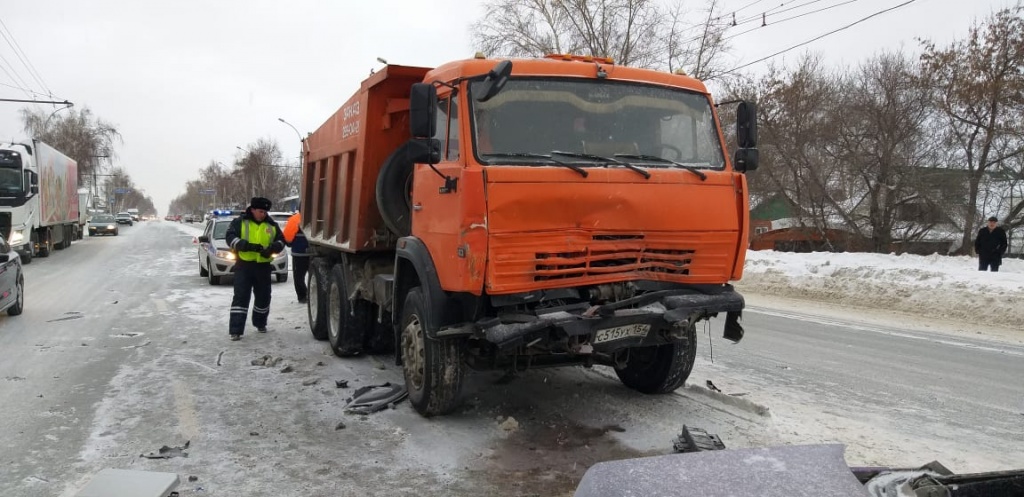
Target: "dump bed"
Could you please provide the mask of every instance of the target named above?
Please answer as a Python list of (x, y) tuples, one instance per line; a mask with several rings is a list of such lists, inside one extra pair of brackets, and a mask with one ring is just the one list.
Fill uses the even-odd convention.
[(302, 177), (302, 227), (311, 244), (350, 252), (392, 250), (395, 239), (387, 228), (376, 205), (376, 183), (379, 170), (389, 154), (409, 139), (409, 92), (412, 84), (420, 82), (430, 69), (426, 68), (389, 65), (364, 81), (356, 94), (352, 97), (308, 138)]

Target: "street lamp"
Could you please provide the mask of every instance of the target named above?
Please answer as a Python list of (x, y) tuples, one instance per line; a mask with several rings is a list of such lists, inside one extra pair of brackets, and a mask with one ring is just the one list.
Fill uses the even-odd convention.
[(278, 120), (283, 123), (292, 128), (296, 133), (300, 141), (300, 147), (299, 162), (300, 168), (304, 161), (303, 156), (306, 146), (306, 141), (296, 127), (291, 124), (282, 118), (279, 117)]

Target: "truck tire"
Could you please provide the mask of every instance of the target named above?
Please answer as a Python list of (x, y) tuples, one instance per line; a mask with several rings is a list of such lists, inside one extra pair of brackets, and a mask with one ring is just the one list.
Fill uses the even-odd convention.
[(39, 248), (36, 254), (38, 257), (43, 258), (49, 257), (52, 250), (52, 236), (49, 232), (49, 228), (46, 228), (46, 233), (42, 240), (38, 241)]
[(344, 270), (341, 264), (336, 264), (330, 271), (330, 286), (328, 302), (328, 340), (333, 351), (338, 357), (348, 357), (358, 355), (363, 352), (364, 339), (373, 322), (372, 303), (359, 298), (350, 299), (349, 285), (345, 280)]
[(24, 307), (24, 280), (23, 276), (19, 276), (17, 282), (17, 296), (16, 303), (7, 309), (7, 314), (10, 316), (16, 316), (22, 314)]
[(391, 232), (400, 237), (408, 236), (411, 232), (411, 192), (414, 163), (409, 154), (410, 146), (407, 141), (386, 158), (379, 172), (376, 185), (376, 199), (378, 208), (385, 224)]
[(426, 327), (429, 322), (425, 313), (427, 304), (419, 286), (411, 289), (407, 295), (402, 309), (401, 330), (401, 350), (405, 381), (411, 404), (424, 417), (447, 414), (458, 407), (465, 373), (464, 349), (461, 339), (432, 339), (428, 337)]
[(328, 336), (328, 316), (327, 305), (329, 294), (328, 268), (325, 259), (315, 258), (310, 263), (307, 278), (307, 310), (309, 327), (314, 338), (318, 340), (326, 340)]
[(625, 368), (616, 369), (616, 374), (625, 386), (646, 394), (662, 394), (669, 393), (682, 386), (692, 371), (696, 354), (696, 325), (691, 325), (686, 333), (686, 339), (663, 345), (631, 348)]

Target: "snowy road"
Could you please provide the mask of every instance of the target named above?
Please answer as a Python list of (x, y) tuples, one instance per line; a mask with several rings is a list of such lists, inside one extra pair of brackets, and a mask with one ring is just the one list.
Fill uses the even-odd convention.
[[(304, 306), (297, 303), (290, 283), (275, 284), (269, 333), (229, 343), (225, 334), (231, 288), (210, 286), (199, 275), (189, 227), (159, 222), (136, 225), (116, 238), (88, 239), (26, 267), (27, 298), (25, 315), (0, 319), (0, 412), (5, 450), (0, 465), (0, 495), (71, 497), (95, 471), (109, 467), (175, 472), (183, 477), (182, 495), (258, 496), (309, 495), (569, 495), (586, 468), (597, 461), (666, 453), (682, 424), (706, 428), (734, 448), (827, 441), (847, 442), (850, 463), (917, 464), (937, 459), (959, 471), (1024, 467), (1012, 421), (1021, 419), (1021, 348), (983, 342), (942, 340), (766, 310), (747, 312), (748, 337), (739, 345), (726, 345), (713, 325), (714, 364), (703, 334), (691, 387), (671, 396), (645, 397), (626, 390), (605, 370), (568, 369), (530, 372), (504, 385), (497, 374), (474, 374), (467, 388), (467, 408), (447, 418), (423, 420), (406, 404), (364, 418), (341, 413), (354, 386), (401, 381), (401, 371), (385, 356), (340, 360), (308, 334)], [(189, 457), (149, 460), (139, 455), (190, 441)], [(271, 368), (251, 364), (266, 354), (282, 361)], [(734, 397), (715, 394), (699, 386), (710, 380)], [(350, 380), (350, 389), (336, 388), (335, 380)], [(921, 433), (896, 433), (911, 427)]]

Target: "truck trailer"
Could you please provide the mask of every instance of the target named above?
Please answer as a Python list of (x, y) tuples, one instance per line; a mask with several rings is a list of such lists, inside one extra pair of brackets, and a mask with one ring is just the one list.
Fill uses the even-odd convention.
[(743, 298), (728, 282), (742, 278), (749, 226), (746, 172), (757, 168), (755, 105), (738, 102), (735, 157), (729, 157), (715, 104), (703, 83), (683, 74), (617, 66), (609, 59), (554, 54), (543, 59), (491, 60), (480, 57), (431, 68), (389, 65), (370, 76), (350, 99), (305, 140), (301, 193), (301, 225), (311, 245), (308, 310), (310, 331), (341, 357), (392, 349), (403, 370), (411, 404), (424, 417), (448, 413), (458, 406), (464, 376), (469, 369), (519, 372), (529, 368), (600, 364), (613, 367), (625, 386), (647, 394), (669, 393), (683, 384), (694, 365), (697, 323), (724, 314), (726, 339), (740, 341)]
[(75, 161), (41, 141), (34, 139), (26, 142), (0, 145), (0, 231), (20, 255), (24, 263), (30, 263), (35, 256), (46, 257), (54, 250), (69, 247), (74, 239), (80, 238), (79, 192), (77, 165)]

